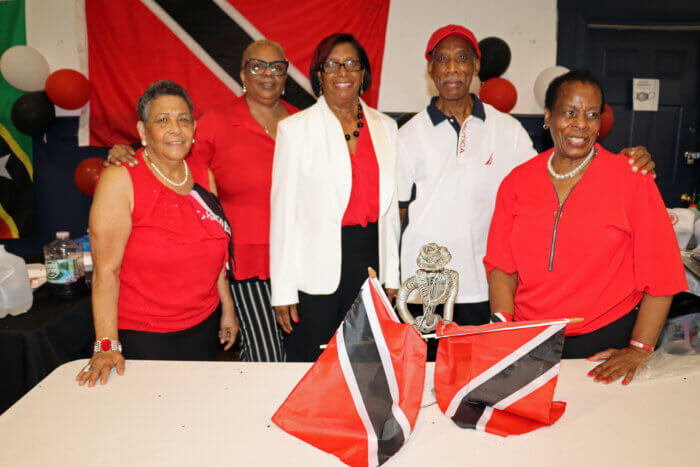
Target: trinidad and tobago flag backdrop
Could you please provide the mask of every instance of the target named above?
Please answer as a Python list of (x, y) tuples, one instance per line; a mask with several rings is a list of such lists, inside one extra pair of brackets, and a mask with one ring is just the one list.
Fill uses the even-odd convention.
[(268, 39), (280, 42), (291, 64), (287, 81), (285, 99), (298, 108), (306, 108), (315, 101), (307, 75), (313, 50), (321, 39), (332, 33), (345, 32), (353, 34), (366, 50), (370, 59), (373, 84), (363, 97), (372, 107), (377, 104), (389, 7), (389, 0), (342, 0), (332, 1), (312, 0), (296, 2), (285, 0), (96, 0), (84, 0), (87, 31), (88, 68), (92, 89), (88, 111), (81, 119), (80, 144), (105, 146), (137, 142), (135, 102), (149, 84), (160, 79), (170, 79), (184, 86), (193, 98), (196, 118), (225, 99), (242, 93), (239, 75), (243, 49), (254, 40)]

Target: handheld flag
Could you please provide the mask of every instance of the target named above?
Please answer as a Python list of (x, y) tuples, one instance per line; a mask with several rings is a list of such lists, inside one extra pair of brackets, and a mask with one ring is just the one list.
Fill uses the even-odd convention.
[(567, 320), (499, 323), (478, 326), (459, 326), (452, 324), (439, 328), (437, 334), (440, 339), (437, 353), (434, 384), (439, 408), (460, 427), (484, 431), (502, 436), (521, 434), (555, 423), (564, 412), (566, 404), (562, 402), (553, 402)]
[(412, 326), (400, 322), (376, 279), (368, 279), (364, 284), (355, 302), (323, 353), (297, 385), (274, 415), (272, 421), (285, 431), (310, 444), (337, 457), (346, 464), (356, 466), (375, 466), (383, 464), (407, 442), (418, 415), (424, 384), (427, 346)]

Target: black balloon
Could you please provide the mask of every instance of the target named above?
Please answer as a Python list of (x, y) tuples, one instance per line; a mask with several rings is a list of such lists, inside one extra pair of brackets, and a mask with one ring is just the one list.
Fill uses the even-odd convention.
[(481, 54), (481, 65), (479, 73), (479, 77), (482, 82), (486, 82), (489, 79), (501, 76), (507, 69), (510, 63), (511, 57), (510, 49), (506, 42), (499, 38), (495, 37), (488, 37), (479, 41), (479, 47)]
[(15, 127), (21, 132), (31, 136), (40, 136), (46, 132), (55, 119), (55, 109), (54, 105), (43, 91), (27, 93), (17, 99), (13, 105), (11, 111), (11, 119)]

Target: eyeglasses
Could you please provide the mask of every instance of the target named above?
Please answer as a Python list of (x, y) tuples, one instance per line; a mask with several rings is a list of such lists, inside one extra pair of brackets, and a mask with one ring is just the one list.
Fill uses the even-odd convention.
[(256, 75), (260, 75), (264, 73), (269, 68), (272, 74), (276, 76), (282, 76), (286, 75), (289, 64), (289, 62), (284, 60), (280, 61), (267, 62), (262, 60), (252, 58), (247, 60), (247, 65), (252, 74)]
[(362, 70), (363, 68), (362, 62), (358, 59), (350, 59), (343, 62), (328, 61), (321, 64), (321, 70), (325, 73), (330, 74), (337, 73), (340, 69), (341, 66), (343, 66), (347, 72), (354, 72)]

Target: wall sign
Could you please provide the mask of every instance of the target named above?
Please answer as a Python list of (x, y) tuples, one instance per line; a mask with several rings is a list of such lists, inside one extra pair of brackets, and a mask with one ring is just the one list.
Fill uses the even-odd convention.
[(634, 111), (658, 111), (660, 83), (658, 79), (638, 79), (633, 79), (632, 98)]

